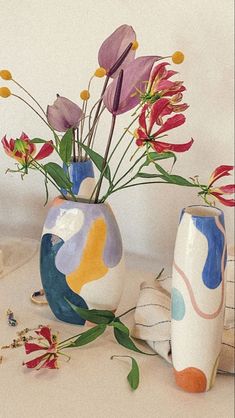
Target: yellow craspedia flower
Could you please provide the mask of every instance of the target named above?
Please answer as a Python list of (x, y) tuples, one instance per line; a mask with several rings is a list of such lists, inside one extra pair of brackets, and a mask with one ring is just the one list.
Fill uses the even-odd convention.
[(5, 87), (1, 87), (0, 90), (0, 97), (6, 98), (10, 96), (11, 94), (11, 92), (9, 88)]
[(90, 98), (90, 94), (88, 90), (83, 90), (82, 92), (81, 90), (80, 97), (81, 99), (85, 101), (86, 101)]
[(101, 78), (105, 76), (107, 72), (105, 68), (101, 67), (100, 67), (98, 68), (97, 68), (94, 74), (95, 76)]
[(134, 50), (136, 50), (138, 48), (139, 44), (137, 40), (135, 40), (132, 44), (132, 45), (131, 49)]
[(181, 64), (184, 60), (184, 54), (180, 51), (176, 51), (172, 56), (172, 60), (174, 64)]
[(8, 70), (0, 70), (0, 77), (5, 80), (11, 80), (12, 78), (11, 72)]

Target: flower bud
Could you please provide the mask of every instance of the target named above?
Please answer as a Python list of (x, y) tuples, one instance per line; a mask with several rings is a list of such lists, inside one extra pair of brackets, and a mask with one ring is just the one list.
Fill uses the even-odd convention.
[(90, 98), (90, 94), (88, 90), (83, 90), (82, 92), (81, 90), (80, 97), (81, 99), (85, 101), (86, 101)]
[(174, 64), (181, 64), (184, 60), (184, 54), (180, 51), (176, 51), (172, 56), (172, 60)]
[(131, 49), (134, 50), (134, 51), (138, 49), (139, 45), (138, 41), (136, 40), (134, 41), (133, 41)]
[(5, 80), (11, 80), (12, 78), (12, 76), (9, 70), (0, 70), (0, 77)]
[(105, 69), (106, 68), (100, 67), (98, 68), (97, 68), (94, 74), (96, 77), (100, 78), (104, 77), (107, 73)]
[(7, 98), (11, 95), (11, 92), (9, 88), (5, 87), (1, 87), (0, 90), (0, 97)]

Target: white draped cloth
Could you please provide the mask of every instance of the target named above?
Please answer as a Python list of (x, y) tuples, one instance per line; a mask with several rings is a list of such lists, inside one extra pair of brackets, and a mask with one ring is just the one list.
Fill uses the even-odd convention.
[[(132, 330), (132, 336), (139, 339), (146, 341), (151, 348), (168, 362), (172, 364), (171, 353), (171, 277), (162, 277), (151, 284), (143, 282), (140, 287), (140, 292), (134, 317), (135, 324)], [(234, 355), (235, 351), (234, 346), (234, 261), (234, 255), (229, 255), (227, 266), (227, 279), (226, 302), (224, 328), (222, 340), (222, 348), (218, 372), (225, 373), (234, 373)]]

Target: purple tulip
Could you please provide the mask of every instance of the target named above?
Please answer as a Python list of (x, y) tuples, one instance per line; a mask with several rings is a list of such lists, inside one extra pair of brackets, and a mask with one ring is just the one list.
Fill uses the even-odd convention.
[(58, 96), (53, 105), (48, 105), (47, 110), (47, 119), (50, 125), (57, 131), (61, 132), (65, 132), (71, 128), (77, 128), (80, 122), (83, 117), (83, 113), (80, 107), (73, 102), (68, 99), (64, 97)]
[[(114, 78), (118, 75), (118, 70), (111, 74), (109, 74), (109, 70), (113, 67), (123, 53), (125, 51), (129, 44), (133, 43), (136, 39), (136, 34), (132, 27), (127, 25), (122, 25), (113, 32), (102, 44), (99, 50), (98, 56), (99, 66), (105, 68), (108, 75)], [(122, 63), (117, 70), (125, 69), (128, 64), (134, 60), (135, 54), (135, 50), (130, 49), (130, 50)]]
[[(121, 114), (126, 112), (134, 108), (140, 101), (140, 91), (144, 93), (146, 90), (146, 82), (148, 82), (152, 68), (155, 62), (163, 58), (162, 57), (156, 56), (143, 56), (136, 59), (129, 64), (124, 71), (123, 78), (122, 88), (120, 100), (118, 108), (114, 114)], [(113, 110), (113, 105), (117, 82), (116, 78), (108, 87), (104, 95), (103, 100), (106, 107), (110, 113), (114, 113)]]

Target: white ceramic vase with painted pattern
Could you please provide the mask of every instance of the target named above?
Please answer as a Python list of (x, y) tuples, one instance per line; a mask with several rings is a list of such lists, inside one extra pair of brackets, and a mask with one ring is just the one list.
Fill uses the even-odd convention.
[(225, 301), (225, 277), (224, 272), (226, 261), (226, 241), (223, 212), (217, 208), (206, 206), (193, 206), (185, 208), (182, 212), (175, 245), (172, 286), (172, 306), (171, 310), (172, 320), (172, 357), (176, 384), (183, 389), (190, 392), (203, 392), (209, 390), (214, 384), (218, 364), (221, 350), (221, 344), (223, 328)]
[(82, 200), (75, 202), (58, 197), (53, 202), (45, 221), (41, 242), (41, 249), (40, 266), (42, 283), (48, 303), (56, 317), (63, 321), (82, 325), (86, 322), (71, 308), (66, 299), (75, 305), (83, 308), (116, 310), (121, 297), (125, 272), (124, 267), (121, 235), (114, 215), (109, 205), (105, 203), (101, 204), (95, 204)]

